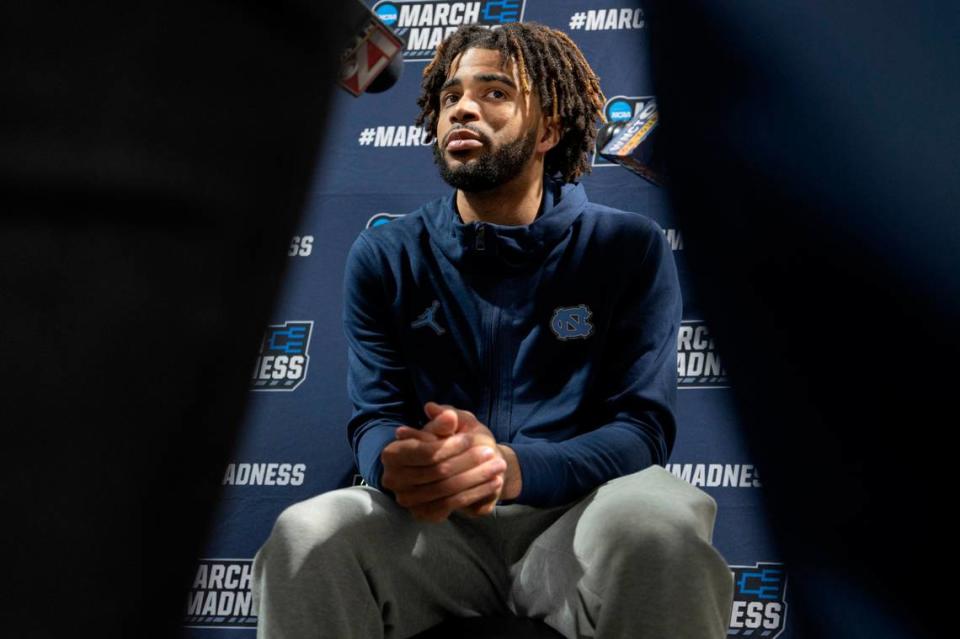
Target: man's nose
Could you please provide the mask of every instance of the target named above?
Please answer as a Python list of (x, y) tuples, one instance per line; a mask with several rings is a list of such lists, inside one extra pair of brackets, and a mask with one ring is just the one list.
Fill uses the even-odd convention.
[(479, 107), (476, 101), (467, 95), (460, 97), (453, 109), (450, 112), (450, 121), (456, 123), (460, 123), (474, 121), (479, 119)]

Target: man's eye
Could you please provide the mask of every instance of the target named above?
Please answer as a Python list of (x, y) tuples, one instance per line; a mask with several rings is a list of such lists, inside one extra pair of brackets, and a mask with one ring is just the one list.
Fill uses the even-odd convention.
[(488, 94), (497, 99), (501, 99), (506, 98), (506, 94), (504, 91), (497, 89), (492, 89)]
[(441, 104), (446, 105), (455, 102), (458, 96), (455, 94), (447, 94), (441, 98)]

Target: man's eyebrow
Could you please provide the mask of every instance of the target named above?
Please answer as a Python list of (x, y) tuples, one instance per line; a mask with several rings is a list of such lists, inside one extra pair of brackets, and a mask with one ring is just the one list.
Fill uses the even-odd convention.
[(461, 79), (454, 77), (455, 78), (450, 78), (446, 80), (443, 84), (440, 89), (441, 92), (452, 86), (461, 85), (462, 83)]
[(488, 73), (490, 74), (479, 74), (474, 76), (474, 79), (478, 81), (482, 81), (486, 82), (497, 81), (501, 82), (515, 89), (517, 88), (516, 85), (509, 76), (502, 74)]
[[(518, 87), (516, 85), (510, 77), (504, 74), (488, 73), (484, 74), (478, 74), (474, 76), (474, 80), (482, 82), (488, 82), (499, 81), (515, 89)], [(440, 89), (441, 92), (452, 86), (462, 85), (462, 79), (455, 77), (446, 80), (443, 84)]]

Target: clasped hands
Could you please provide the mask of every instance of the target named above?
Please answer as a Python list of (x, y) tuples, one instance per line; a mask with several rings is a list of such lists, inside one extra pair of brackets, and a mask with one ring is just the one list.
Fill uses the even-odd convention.
[(445, 521), (454, 510), (473, 517), (491, 514), (499, 498), (515, 498), (519, 493), (519, 466), (512, 450), (505, 446), (498, 446), (492, 432), (470, 412), (428, 401), (424, 407), (429, 422), (420, 429), (403, 426), (396, 428), (396, 439), (385, 447), (381, 455), (383, 466), (382, 485), (394, 493), (398, 505), (408, 508), (416, 519), (434, 522)]

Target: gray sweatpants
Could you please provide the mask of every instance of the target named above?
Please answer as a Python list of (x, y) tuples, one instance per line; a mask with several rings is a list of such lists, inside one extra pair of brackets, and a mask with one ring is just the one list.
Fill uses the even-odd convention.
[(552, 509), (502, 504), (489, 516), (474, 519), (455, 513), (444, 523), (420, 522), (386, 495), (368, 486), (334, 490), (291, 506), (280, 515), (271, 534), (254, 561), (253, 598), (259, 613), (258, 637), (270, 639), (402, 639), (416, 634), (452, 616), (511, 614), (541, 619), (568, 638), (633, 639), (708, 639), (725, 637), (732, 607), (733, 577), (723, 558), (711, 544), (717, 502), (712, 497), (656, 465), (642, 471), (607, 482), (579, 501)]

